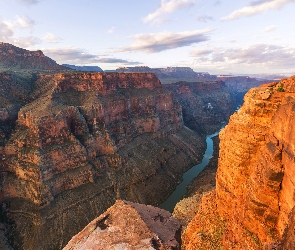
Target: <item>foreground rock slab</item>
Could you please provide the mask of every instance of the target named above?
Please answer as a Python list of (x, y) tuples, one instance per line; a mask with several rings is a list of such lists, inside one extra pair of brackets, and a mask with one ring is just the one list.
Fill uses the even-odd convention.
[(181, 227), (179, 222), (167, 211), (152, 206), (134, 203), (126, 201), (119, 200), (104, 213), (87, 225), (80, 233), (73, 237), (63, 250), (92, 249), (157, 249), (161, 250), (168, 249), (180, 249), (180, 239)]

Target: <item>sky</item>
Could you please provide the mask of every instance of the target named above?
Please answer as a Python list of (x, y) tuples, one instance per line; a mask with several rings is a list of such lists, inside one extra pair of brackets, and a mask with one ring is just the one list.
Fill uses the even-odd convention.
[(295, 0), (194, 0), (151, 0), (145, 1), (133, 0), (0, 0), (0, 41), (12, 44), (19, 47), (31, 50), (40, 50), (60, 64), (91, 65), (100, 66), (104, 71), (121, 67), (140, 66), (159, 67), (191, 67), (197, 72), (208, 72), (212, 74), (295, 74)]

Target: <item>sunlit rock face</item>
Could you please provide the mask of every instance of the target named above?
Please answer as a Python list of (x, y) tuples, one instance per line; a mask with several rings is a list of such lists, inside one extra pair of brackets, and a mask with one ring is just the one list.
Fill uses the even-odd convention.
[(155, 207), (124, 201), (118, 201), (104, 213), (90, 223), (78, 234), (73, 237), (63, 250), (71, 250), (86, 249), (90, 250), (105, 249), (124, 249), (126, 250), (139, 249), (180, 250), (180, 239), (181, 227), (179, 222), (167, 211)]
[[(277, 83), (267, 84), (250, 90), (245, 97), (245, 102), (241, 109), (231, 117), (229, 123), (220, 134), (220, 148), (219, 163), (216, 181), (217, 183), (216, 194), (211, 197), (211, 202), (215, 202), (220, 220), (224, 220), (225, 226), (219, 239), (220, 244), (226, 249), (258, 249), (262, 248), (269, 249), (292, 249), (294, 238), (294, 234), (291, 229), (294, 224), (294, 214), (293, 210), (295, 203), (294, 195), (295, 187), (294, 171), (295, 141), (294, 119), (295, 101), (295, 76)], [(200, 239), (200, 235), (193, 234), (189, 228), (184, 237), (187, 245), (199, 247), (206, 241)], [(215, 222), (211, 226), (197, 227), (193, 223), (189, 226), (201, 231), (205, 228), (214, 228)], [(203, 210), (206, 205), (206, 198), (203, 203)], [(199, 243), (194, 245), (194, 240)]]
[[(183, 171), (200, 161), (205, 146), (203, 138), (183, 125), (182, 108), (172, 93), (164, 88), (153, 73), (59, 73), (57, 74), (40, 74), (32, 81), (30, 93), (23, 98), (16, 119), (16, 126), (13, 133), (4, 133), (5, 138), (1, 146), (1, 170), (0, 177), (1, 185), (0, 196), (4, 218), (9, 238), (16, 249), (60, 249), (79, 231), (113, 204), (117, 198), (148, 204), (159, 204), (173, 190)], [(0, 115), (3, 119), (7, 119), (7, 109), (3, 109)]]

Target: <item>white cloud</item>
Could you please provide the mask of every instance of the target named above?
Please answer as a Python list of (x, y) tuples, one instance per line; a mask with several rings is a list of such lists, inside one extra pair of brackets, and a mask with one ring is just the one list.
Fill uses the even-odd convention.
[(144, 18), (143, 21), (146, 23), (150, 22), (154, 24), (158, 24), (165, 20), (166, 16), (178, 10), (186, 8), (189, 8), (195, 5), (196, 4), (196, 0), (161, 0), (161, 3), (159, 8), (152, 13), (151, 13)]
[(114, 26), (110, 28), (110, 29), (106, 32), (110, 34), (114, 32), (115, 31), (115, 27)]
[(267, 33), (270, 32), (274, 31), (276, 28), (277, 30), (277, 26), (273, 25), (272, 25), (270, 26), (269, 26), (262, 30), (262, 31)]
[(27, 17), (22, 17), (16, 16), (16, 18), (14, 21), (8, 20), (4, 20), (0, 21), (0, 41), (1, 41), (13, 44), (20, 47), (27, 48), (36, 44), (40, 43), (42, 41), (38, 38), (33, 36), (15, 37), (15, 32), (19, 29), (23, 30), (24, 29), (31, 29), (35, 24), (35, 22), (31, 19)]
[(230, 20), (237, 19), (244, 16), (250, 16), (255, 15), (272, 10), (280, 9), (280, 8), (289, 3), (294, 2), (295, 2), (295, 0), (261, 0), (259, 1), (253, 2), (251, 6), (247, 6), (240, 9), (234, 11), (230, 14), (229, 15), (222, 18), (220, 19), (223, 20)]
[(133, 37), (133, 43), (129, 46), (122, 47), (118, 50), (119, 52), (126, 51), (141, 51), (149, 53), (154, 53), (162, 51), (191, 45), (192, 44), (208, 41), (210, 39), (209, 34), (214, 29), (210, 28), (200, 30), (186, 31), (177, 33), (167, 32), (154, 33), (146, 34), (138, 34)]
[(62, 49), (58, 48), (53, 48), (55, 49), (43, 49), (44, 54), (55, 60), (59, 63), (68, 64), (72, 64), (81, 65), (97, 63), (118, 63), (122, 64), (131, 65), (135, 64), (136, 65), (140, 64), (140, 62), (134, 62), (122, 59), (107, 57), (109, 58), (103, 57), (103, 58), (98, 55), (88, 53), (82, 49), (76, 48), (66, 48)]
[(26, 37), (21, 37), (12, 39), (11, 43), (14, 43), (12, 44), (20, 47), (23, 48), (28, 48), (35, 45), (40, 43), (42, 41), (38, 38), (33, 36), (28, 36)]
[(40, 2), (44, 0), (16, 0), (19, 2), (23, 3), (27, 5), (32, 5), (40, 3)]
[(203, 15), (202, 16), (198, 16), (197, 19), (198, 21), (203, 22), (214, 21), (214, 17), (213, 16)]
[(196, 50), (195, 50), (190, 53), (191, 56), (196, 56), (194, 57), (202, 56), (206, 56), (214, 52), (212, 49), (204, 48)]
[(41, 39), (46, 42), (55, 43), (59, 43), (61, 39), (57, 37), (53, 34), (49, 32), (47, 32)]
[(266, 68), (273, 69), (277, 71), (282, 70), (290, 70), (294, 71), (295, 59), (295, 49), (293, 48), (269, 44), (255, 44), (248, 47), (220, 48), (208, 48), (197, 50), (191, 52), (191, 56), (196, 57), (197, 62), (201, 64), (205, 64), (214, 66), (215, 65), (226, 65), (229, 69), (232, 65), (233, 68), (239, 67), (258, 68)]
[(12, 21), (10, 20), (4, 20), (3, 23), (5, 23), (9, 28), (9, 29), (13, 30), (20, 29), (30, 29), (34, 27), (35, 25), (35, 21), (26, 16), (21, 16), (23, 17), (17, 16), (16, 15), (16, 19)]
[(34, 27), (35, 23), (35, 21), (26, 16), (21, 17), (17, 16), (17, 18), (15, 22), (15, 25), (20, 28), (30, 28)]
[(13, 30), (9, 28), (9, 27), (6, 23), (2, 22), (0, 22), (0, 40), (3, 41), (9, 41), (12, 37), (14, 34)]

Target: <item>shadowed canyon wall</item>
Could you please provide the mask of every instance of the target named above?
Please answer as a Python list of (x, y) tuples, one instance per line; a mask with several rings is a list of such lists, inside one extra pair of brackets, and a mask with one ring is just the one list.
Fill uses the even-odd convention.
[(7, 43), (0, 42), (0, 69), (13, 70), (54, 70), (54, 71), (58, 70), (62, 71), (63, 70), (69, 70), (69, 68), (60, 65), (50, 58), (44, 55), (41, 50), (35, 51), (31, 51), (23, 49)]
[(171, 84), (165, 84), (166, 88), (174, 93), (182, 106), (183, 110), (183, 117), (185, 125), (194, 130), (204, 134), (210, 134), (220, 129), (222, 122), (226, 122), (234, 111), (236, 107), (230, 89), (226, 86), (224, 82), (220, 81), (187, 82), (184, 81)]
[[(61, 73), (38, 75), (32, 86), (31, 98), (19, 111), (14, 132), (7, 137), (1, 148), (1, 162), (0, 175), (1, 189), (0, 196), (2, 207), (2, 220), (8, 225), (7, 230), (10, 239), (16, 249), (60, 249), (68, 242), (70, 238), (114, 203), (117, 197), (146, 204), (159, 204), (173, 190), (182, 172), (200, 160), (205, 146), (203, 139), (194, 132), (183, 126), (181, 107), (173, 95), (163, 87), (153, 73)], [(3, 120), (7, 117), (4, 113)]]

